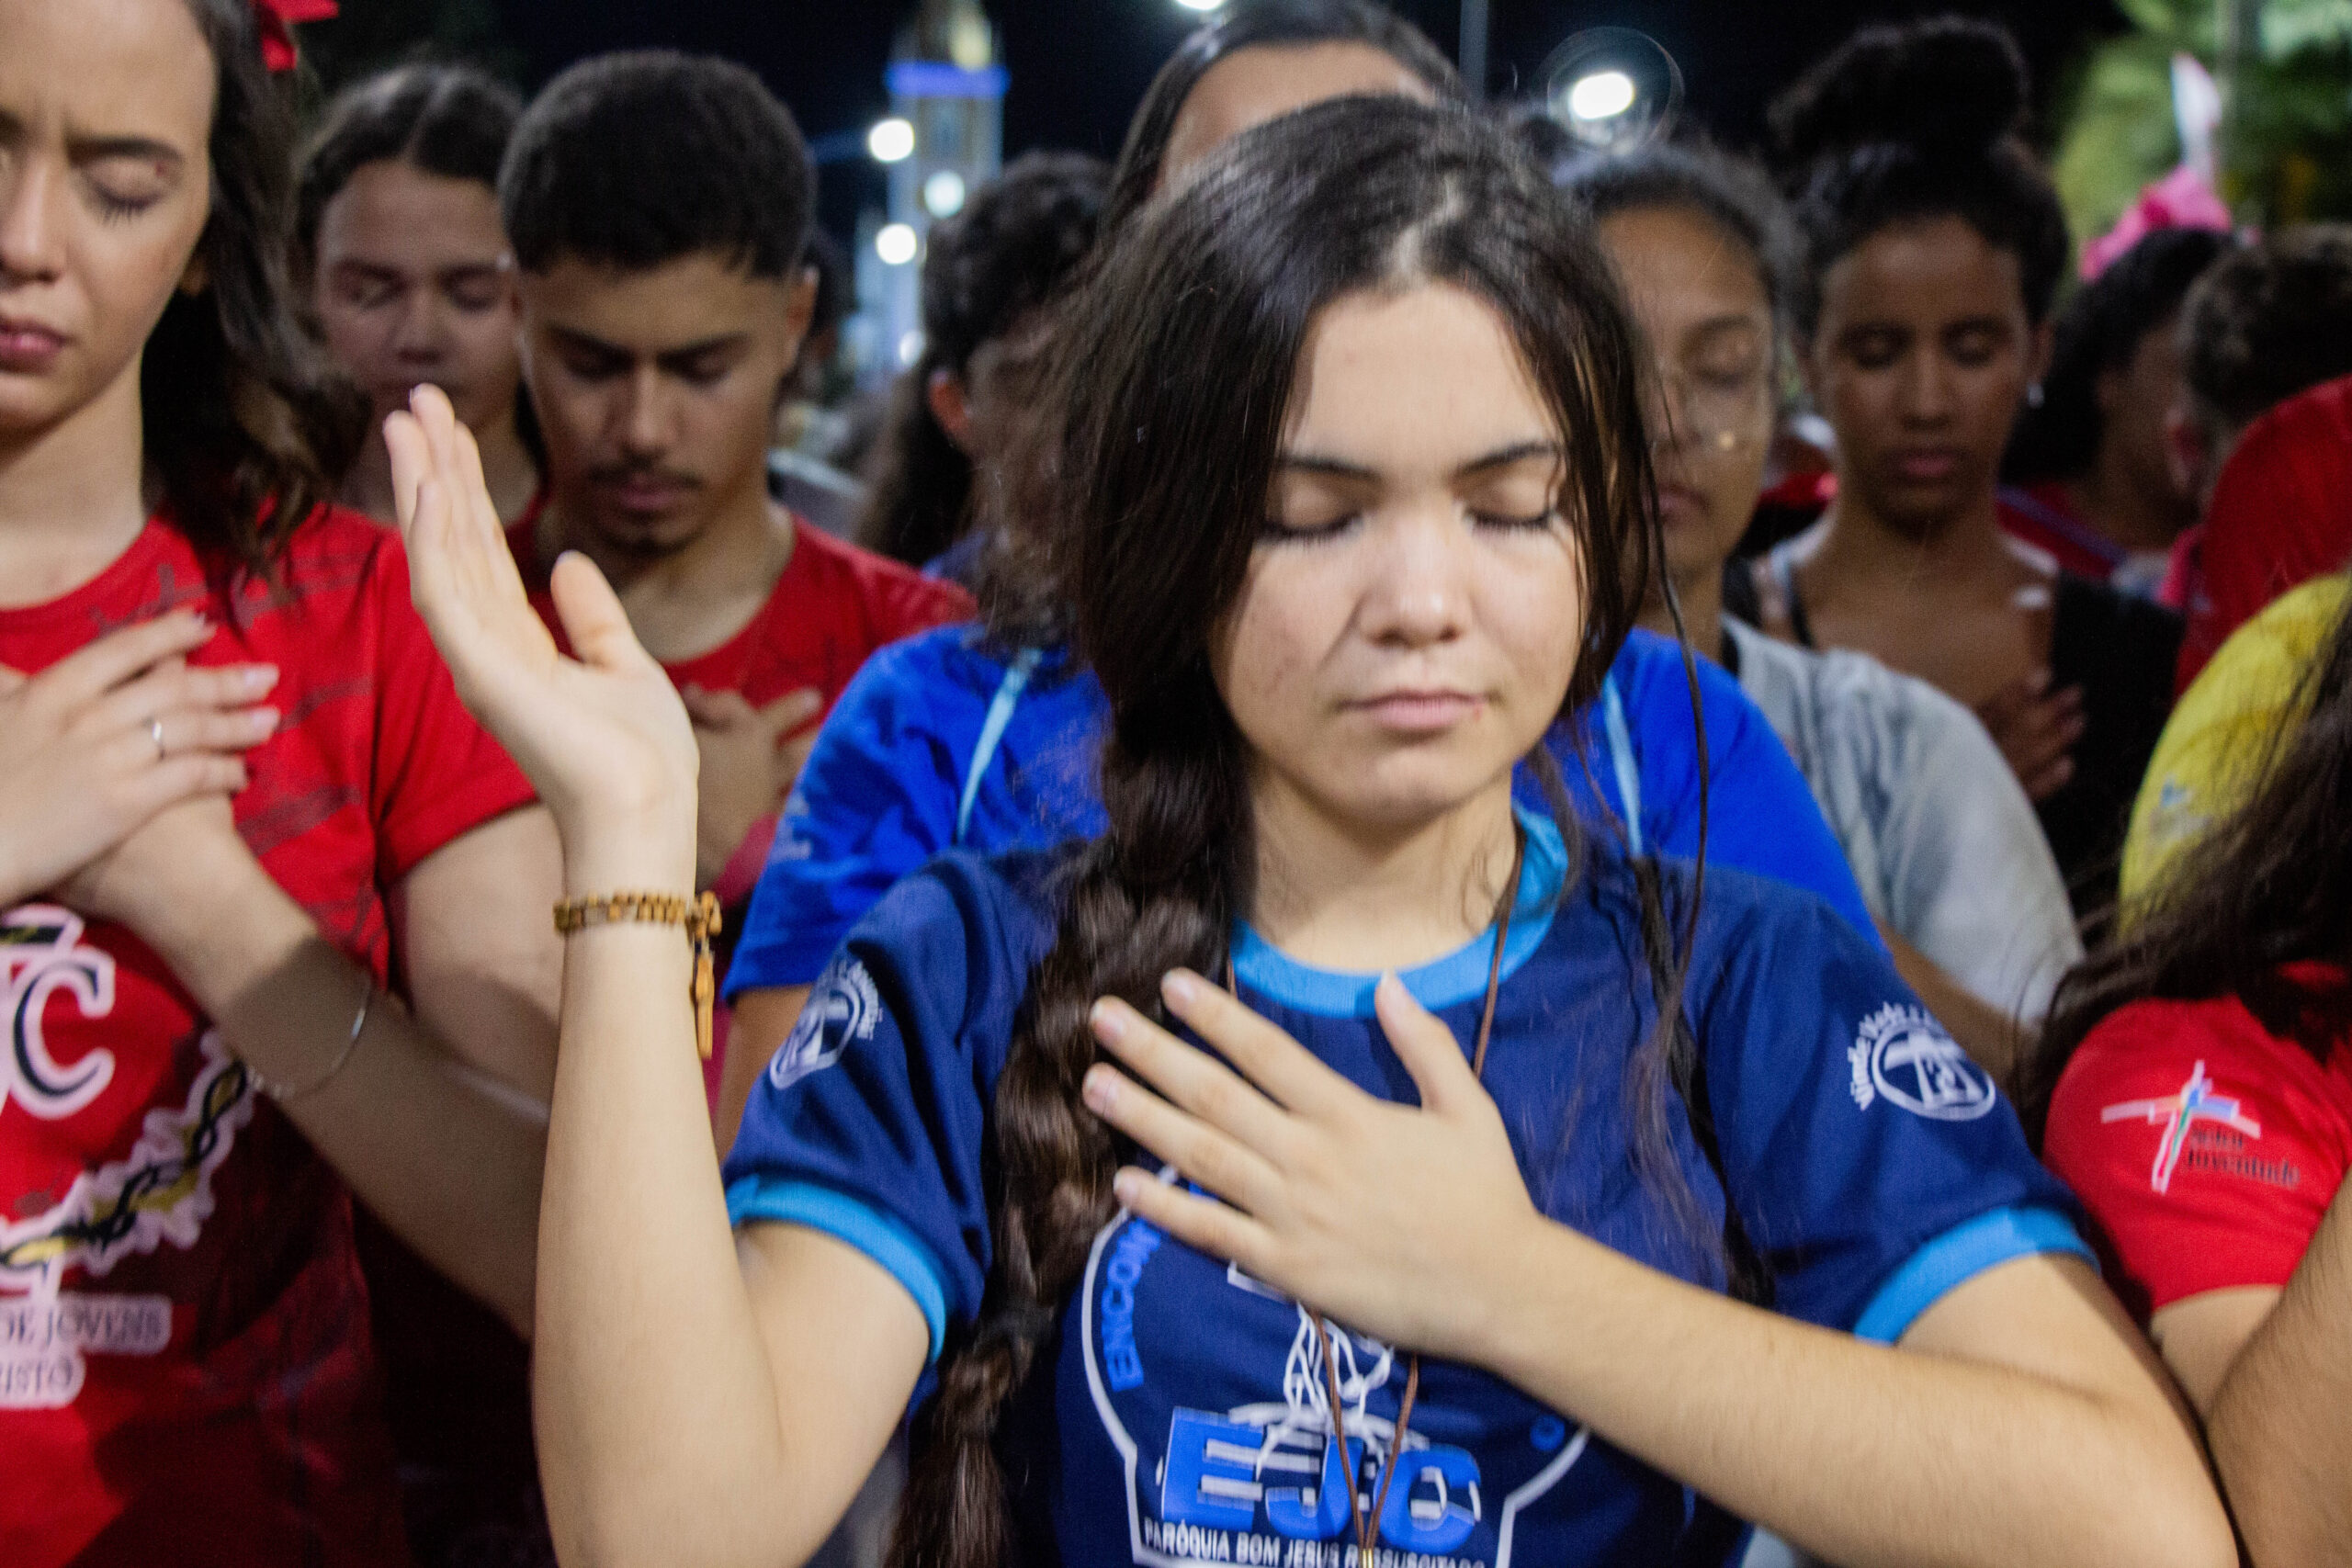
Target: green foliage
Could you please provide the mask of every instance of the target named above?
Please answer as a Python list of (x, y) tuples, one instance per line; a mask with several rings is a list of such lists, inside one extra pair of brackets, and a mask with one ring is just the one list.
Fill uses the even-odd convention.
[(2169, 171), (2181, 155), (2172, 115), (2170, 61), (2175, 53), (2191, 53), (2223, 81), (2229, 102), (2222, 137), (2222, 193), (2242, 220), (2259, 225), (2352, 216), (2352, 0), (2259, 0), (2256, 46), (2231, 83), (2222, 76), (2229, 0), (2118, 0), (2134, 30), (2097, 48), (2082, 73), (2054, 165), (2058, 186), (2079, 236), (2103, 233), (2148, 182)]

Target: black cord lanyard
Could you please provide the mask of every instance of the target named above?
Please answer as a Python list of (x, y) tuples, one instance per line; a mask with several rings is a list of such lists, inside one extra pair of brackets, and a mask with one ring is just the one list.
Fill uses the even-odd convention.
[[(1322, 1312), (1308, 1309), (1319, 1342), (1333, 1438), (1338, 1443), (1353, 1529), (1363, 1564), (1372, 1562), (1380, 1521), (1408, 1434), (1420, 1379), (1420, 1358), (1418, 1352), (1408, 1354), (1407, 1380), (1381, 1479), (1368, 1518), (1363, 1508), (1353, 1463), (1348, 1457), (1341, 1386), (1329, 1325)], [(1517, 830), (1510, 872), (1494, 920), (1495, 934), (1482, 1010), (1472, 1058), (1474, 1077), (1482, 1079), (1497, 1009), (1502, 968), (1524, 863), (1525, 833)], [(1233, 961), (1228, 952), (1225, 969), (1227, 990), (1238, 997)]]

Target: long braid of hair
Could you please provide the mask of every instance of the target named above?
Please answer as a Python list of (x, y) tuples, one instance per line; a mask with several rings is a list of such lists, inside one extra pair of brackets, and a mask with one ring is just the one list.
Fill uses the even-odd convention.
[[(1122, 1153), (1112, 1133), (1080, 1103), (1082, 1078), (1098, 1055), (1089, 1017), (1096, 998), (1114, 995), (1156, 1016), (1160, 976), (1180, 964), (1216, 973), (1243, 900), (1250, 852), (1246, 830), (1237, 843), (1232, 825), (1250, 820), (1239, 741), (1220, 711), (1223, 743), (1204, 747), (1161, 731), (1140, 751), (1115, 734), (1103, 753), (1102, 776), (1111, 830), (1071, 863), (1057, 940), (1036, 971), (993, 1102), (998, 1193), (993, 1231), (996, 1259), (978, 1320), (966, 1343), (951, 1350), (917, 1435), (917, 1460), (890, 1546), (892, 1568), (993, 1568), (1013, 1559), (1007, 1480), (993, 1438), (1005, 1407), (1054, 1341), (1065, 1301), (1081, 1274), (1094, 1236), (1114, 1212), (1110, 1182)], [(1150, 734), (1148, 723), (1121, 728)]]

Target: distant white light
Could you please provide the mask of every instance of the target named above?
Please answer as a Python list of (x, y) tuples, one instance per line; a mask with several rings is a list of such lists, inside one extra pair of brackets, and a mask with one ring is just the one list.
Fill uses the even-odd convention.
[(911, 123), (903, 118), (894, 116), (878, 121), (869, 131), (867, 145), (871, 156), (879, 163), (893, 164), (905, 160), (914, 152), (916, 144), (915, 130)]
[(924, 334), (919, 330), (911, 330), (903, 334), (898, 345), (898, 358), (901, 367), (910, 366), (920, 358), (926, 345)]
[(943, 169), (931, 175), (922, 186), (922, 197), (926, 208), (934, 217), (945, 219), (960, 211), (967, 200), (967, 185), (961, 175), (955, 171)]
[(1198, 12), (1211, 12), (1221, 8), (1226, 0), (1177, 0), (1177, 4), (1184, 9)]
[(914, 259), (920, 248), (919, 238), (911, 226), (902, 222), (892, 222), (882, 227), (875, 236), (876, 254), (883, 263), (893, 266), (907, 264)]
[(1593, 121), (1614, 118), (1631, 108), (1637, 95), (1634, 82), (1625, 72), (1611, 69), (1590, 73), (1576, 81), (1570, 88), (1567, 102), (1570, 114), (1579, 120)]

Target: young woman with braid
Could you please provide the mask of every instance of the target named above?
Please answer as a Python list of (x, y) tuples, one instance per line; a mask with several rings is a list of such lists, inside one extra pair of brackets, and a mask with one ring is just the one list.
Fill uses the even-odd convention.
[[(948, 847), (991, 852), (1100, 835), (1105, 824), (1093, 777), (1108, 713), (1101, 688), (1069, 649), (1056, 548), (1043, 528), (1051, 513), (1049, 464), (1023, 463), (1004, 528), (980, 566), (984, 626), (922, 633), (879, 653), (858, 673), (813, 746), (748, 912), (726, 981), (742, 1041), (720, 1097), (720, 1126), (729, 1136), (761, 1069), (790, 1036), (810, 988), (852, 926), (901, 877)], [(1864, 931), (1871, 929), (1863, 900), (1804, 784), (1763, 716), (1723, 671), (1698, 664), (1695, 723), (1692, 667), (1674, 639), (1641, 630), (1626, 639), (1593, 703), (1552, 738), (1573, 796), (1590, 820), (1623, 823), (1635, 846), (1695, 856), (1703, 832), (1710, 858), (1819, 892)], [(1105, 231), (1134, 219), (1154, 195), (1182, 189), (1223, 139), (1311, 104), (1349, 94), (1383, 94), (1444, 103), (1460, 97), (1453, 68), (1418, 30), (1368, 0), (1261, 0), (1235, 6), (1184, 41), (1147, 91), (1117, 164)], [(1522, 799), (1541, 805), (1544, 794), (1532, 773), (1521, 773)], [(1743, 809), (1706, 811), (1710, 793)]]
[(461, 437), (431, 393), (394, 433), (421, 605), (469, 700), (540, 783), (563, 828), (569, 891), (605, 922), (572, 938), (542, 1236), (537, 1371), (541, 1451), (559, 1546), (582, 1563), (797, 1562), (915, 1400), (916, 1467), (893, 1549), (902, 1564), (1230, 1561), (1724, 1562), (1747, 1515), (1839, 1562), (2226, 1563), (2232, 1542), (2188, 1431), (2078, 1252), (2063, 1192), (2031, 1162), (2012, 1116), (1869, 944), (1817, 900), (1756, 878), (1632, 857), (1566, 814), (1514, 807), (1512, 774), (1563, 712), (1589, 697), (1634, 616), (1657, 551), (1634, 330), (1591, 238), (1499, 131), (1451, 109), (1354, 98), (1251, 130), (1136, 223), (1071, 306), (1062, 445), (1078, 636), (1110, 704), (1103, 838), (1046, 855), (944, 858), (895, 890), (854, 932), (809, 1009), (820, 1023), (762, 1082), (722, 1183), (709, 1164), (692, 1042), (690, 944), (631, 896), (691, 887), (694, 745), (684, 716), (587, 563), (564, 560), (556, 585), (579, 663), (563, 660), (527, 608)]
[(557, 842), (525, 779), (462, 709), (413, 608), (401, 544), (388, 530), (326, 504), (347, 440), (307, 367), (278, 284), (292, 85), (265, 69), (263, 21), (241, 0), (0, 0), (0, 980), (14, 1044), (0, 1081), (0, 1560), (16, 1568), (164, 1563), (403, 1568), (410, 1561), (353, 1231), (354, 1195), (426, 1259), (517, 1325), (527, 1325), (560, 951), (538, 907), (558, 886)]

